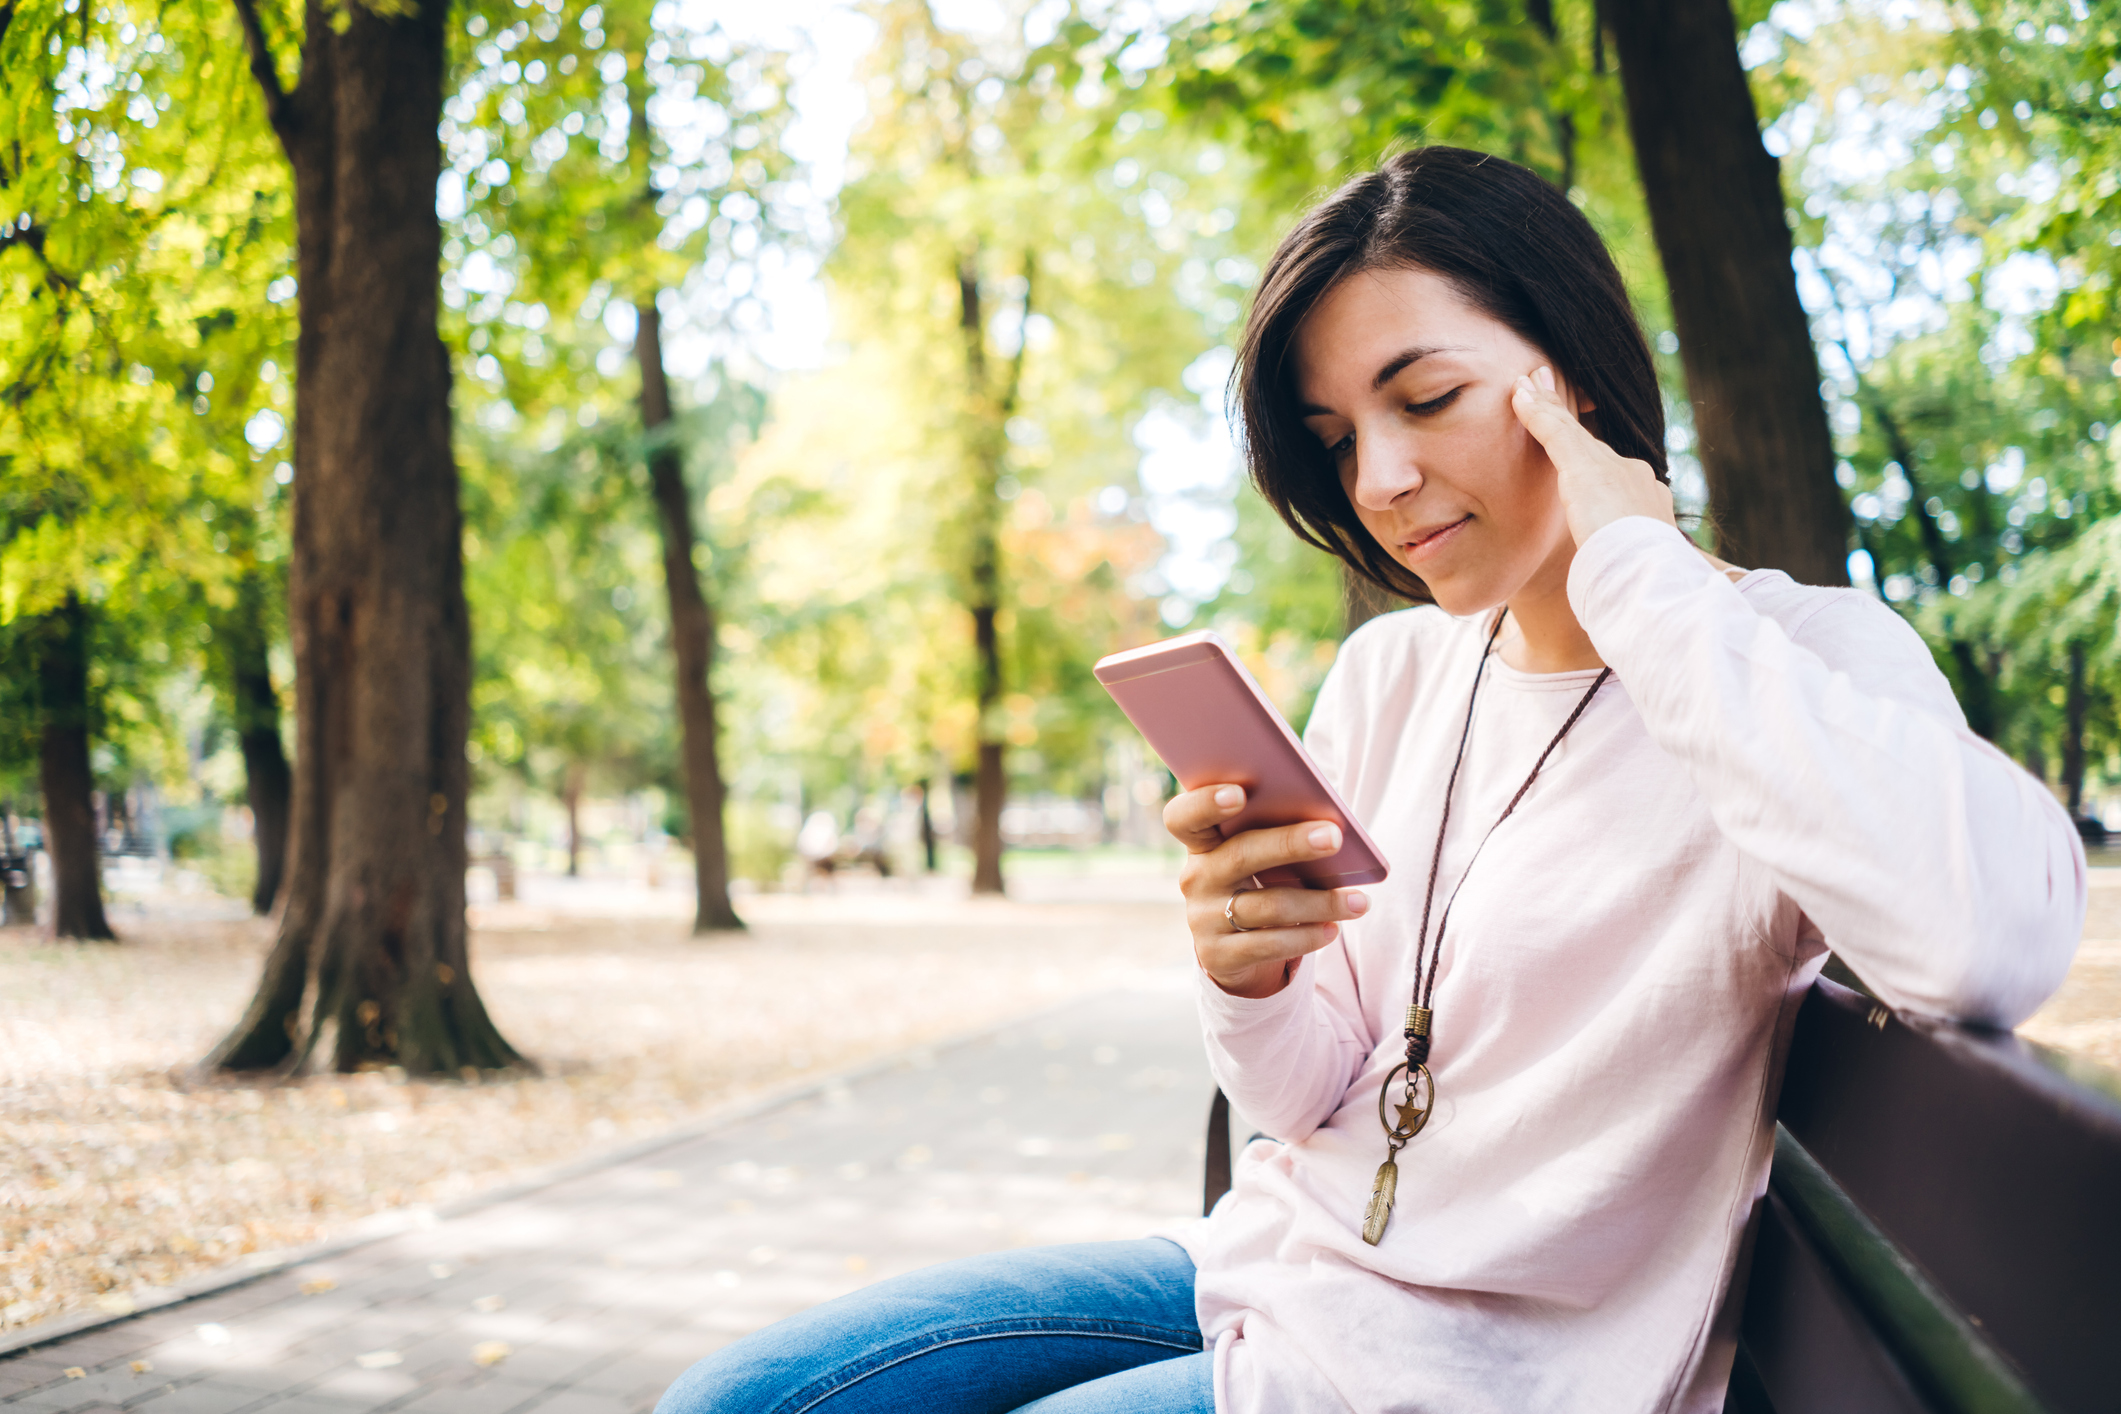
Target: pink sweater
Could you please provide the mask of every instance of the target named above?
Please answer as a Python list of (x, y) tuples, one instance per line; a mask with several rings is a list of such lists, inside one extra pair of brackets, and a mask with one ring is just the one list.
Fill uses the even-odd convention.
[[(1201, 978), (1200, 1007), (1213, 1072), (1240, 1113), (1282, 1141), (1249, 1144), (1214, 1215), (1175, 1233), (1198, 1265), (1197, 1311), (1215, 1352), (1216, 1408), (1226, 1414), (1420, 1410), (1443, 1414), (1712, 1414), (1721, 1409), (1736, 1313), (1724, 1304), (1740, 1236), (1766, 1183), (1778, 1065), (1796, 1006), (1831, 947), (1895, 1008), (2010, 1027), (2029, 1015), (2063, 980), (2083, 921), (2087, 874), (2075, 832), (2050, 793), (1969, 729), (1919, 636), (1873, 598), (1756, 570), (1734, 585), (1667, 525), (1630, 517), (1582, 545), (1569, 578), (1570, 603), (1614, 674), (1478, 862), (1455, 905), (1434, 998), (1436, 1114), (1400, 1156), (1397, 1204), (1381, 1246), (1361, 1242), (1362, 1213), (1384, 1149), (1376, 1092), (1399, 1057), (1429, 848), (1485, 626), (1426, 607), (1382, 617), (1350, 638), (1320, 693), (1308, 744), (1395, 866), (1369, 911), (1270, 999), (1240, 1000)], [(1594, 675), (1519, 673), (1495, 659), (1483, 686), (1437, 885), (1439, 911), (1473, 848)]]

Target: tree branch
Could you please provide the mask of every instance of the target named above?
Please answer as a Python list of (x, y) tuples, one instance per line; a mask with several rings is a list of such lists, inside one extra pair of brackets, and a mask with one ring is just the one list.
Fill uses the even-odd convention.
[(246, 39), (251, 71), (263, 94), (268, 120), (275, 132), (285, 140), (293, 118), (291, 95), (282, 85), (254, 0), (232, 0)]

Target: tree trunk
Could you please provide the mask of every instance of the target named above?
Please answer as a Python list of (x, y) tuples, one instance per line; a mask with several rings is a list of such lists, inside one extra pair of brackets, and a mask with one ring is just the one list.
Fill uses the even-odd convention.
[(973, 607), (979, 678), (977, 698), (979, 729), (977, 743), (973, 848), (975, 861), (971, 892), (978, 894), (1001, 894), (1006, 891), (1002, 871), (1002, 840), (1000, 820), (1006, 797), (1003, 742), (999, 738), (1000, 665), (995, 622), (996, 606), (989, 600)]
[(938, 865), (938, 843), (931, 806), (931, 779), (923, 778), (918, 784), (920, 795), (919, 828), (925, 872), (931, 874), (936, 872)]
[(299, 87), (283, 92), (252, 0), (236, 0), (256, 78), (295, 175), (299, 286), (293, 531), (289, 568), (289, 627), (296, 665), (296, 755), (286, 904), (278, 937), (247, 1015), (209, 1059), (225, 1069), (298, 1068), (320, 1052), (337, 1071), (391, 1062), (414, 1074), (449, 1074), (525, 1063), (494, 1027), (469, 976), (465, 911), (469, 625), (462, 583), (460, 493), (451, 444), (448, 358), (437, 332), (440, 232), (435, 210), (447, 2), (433, 0), (402, 16), (308, 0)]
[(1612, 0), (1601, 7), (1618, 52), (1631, 132), (1655, 237), (1666, 274), (1720, 555), (1741, 565), (1782, 569), (1803, 584), (1846, 585), (1849, 517), (1834, 478), (1835, 456), (1819, 388), (1820, 375), (1807, 317), (1798, 298), (1778, 162), (1763, 146), (1727, 0)]
[(580, 846), (581, 842), (579, 811), (585, 773), (580, 763), (570, 763), (563, 775), (561, 796), (567, 820), (567, 877), (578, 878), (580, 874)]
[[(1910, 489), (1909, 503), (1926, 553), (1940, 589), (1946, 589), (1957, 572), (1950, 547), (1936, 516), (1930, 510), (1922, 482), (1923, 472), (1897, 418), (1883, 400), (1858, 374), (1858, 384)], [(1953, 630), (1948, 615), (1945, 621), (1947, 642), (1955, 671), (1957, 692), (1970, 729), (1986, 740), (1994, 739), (1998, 723), (1991, 680), (1982, 668), (1974, 644)], [(1878, 561), (1873, 557), (1874, 577)]]
[(269, 914), (278, 897), (284, 877), (292, 779), (291, 770), (281, 741), (279, 700), (271, 679), (266, 604), (267, 585), (260, 574), (247, 574), (238, 585), (236, 604), (219, 616), (215, 628), (231, 711), (246, 771), (247, 799), (252, 813), (257, 875), (251, 904), (257, 915)]
[(2086, 647), (2079, 639), (2068, 644), (2064, 731), (2061, 746), (2061, 784), (2070, 816), (2076, 821), (2084, 818), (2083, 791), (2086, 768), (2085, 733), (2088, 704), (2086, 685)]
[[(975, 803), (972, 839), (974, 854), (973, 894), (1004, 894), (1000, 817), (1005, 806), (1007, 786), (1000, 718), (1002, 675), (998, 638), (1000, 533), (998, 488), (1006, 452), (1006, 428), (1020, 382), (1025, 343), (1020, 342), (1003, 388), (995, 389), (988, 366), (978, 248), (961, 255), (956, 272), (960, 298), (960, 331), (966, 357), (965, 435), (972, 473), (968, 556), (969, 608), (973, 618), (977, 681)], [(1022, 314), (1030, 315), (1031, 264), (1027, 256)]]
[(44, 835), (53, 870), (53, 936), (60, 938), (115, 940), (107, 920), (100, 891), (94, 787), (89, 745), (87, 610), (71, 592), (62, 607), (47, 617), (39, 659), (41, 722), (40, 774), (44, 805)]
[[(724, 787), (718, 756), (716, 709), (710, 682), (715, 629), (711, 608), (702, 590), (694, 555), (696, 543), (690, 499), (679, 450), (666, 442), (653, 446), (648, 461), (661, 538), (677, 678), (677, 701), (697, 885), (695, 933), (744, 928), (730, 901), (724, 814)], [(652, 298), (637, 305), (636, 355), (641, 377), (642, 424), (651, 437), (667, 428), (673, 417), (661, 347), (659, 312)]]

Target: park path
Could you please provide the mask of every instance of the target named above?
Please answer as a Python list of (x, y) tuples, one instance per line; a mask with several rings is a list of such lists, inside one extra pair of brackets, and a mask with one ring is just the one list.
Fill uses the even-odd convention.
[(736, 1336), (822, 1300), (930, 1262), (1022, 1244), (1135, 1237), (1198, 1210), (1203, 1126), (1211, 1089), (1194, 1020), (1189, 975), (1175, 968), (1128, 990), (1098, 996), (935, 1052), (918, 1051), (647, 1152), (243, 1285), (0, 1359), (0, 1410), (63, 1414), (346, 1414), (380, 1410), (475, 1414), (638, 1414), (693, 1360)]

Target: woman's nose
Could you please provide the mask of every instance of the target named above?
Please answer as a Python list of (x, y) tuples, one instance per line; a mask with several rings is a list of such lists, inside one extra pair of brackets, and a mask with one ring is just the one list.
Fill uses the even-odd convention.
[(1389, 510), (1398, 500), (1418, 491), (1424, 480), (1409, 447), (1393, 444), (1390, 439), (1371, 439), (1368, 444), (1358, 441), (1355, 484), (1352, 498), (1360, 509), (1379, 511)]

